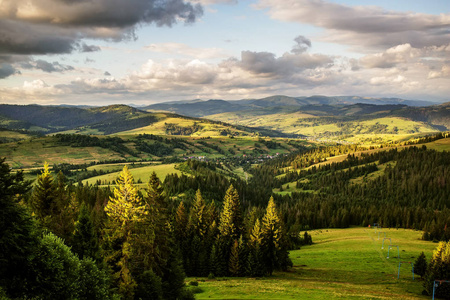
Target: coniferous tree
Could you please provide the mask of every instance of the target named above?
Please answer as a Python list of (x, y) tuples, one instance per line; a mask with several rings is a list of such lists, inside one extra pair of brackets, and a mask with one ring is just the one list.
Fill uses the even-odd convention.
[(279, 269), (285, 270), (292, 264), (288, 256), (287, 247), (283, 225), (280, 219), (273, 197), (271, 197), (267, 207), (265, 216), (263, 217), (262, 232), (262, 245), (265, 263), (267, 272), (271, 275), (274, 269)]
[(196, 193), (195, 198), (194, 204), (190, 212), (189, 225), (194, 234), (202, 238), (205, 236), (207, 228), (206, 219), (206, 206), (199, 188)]
[(109, 201), (105, 207), (105, 211), (109, 218), (108, 227), (106, 231), (107, 247), (108, 247), (106, 260), (110, 265), (114, 273), (114, 277), (119, 288), (119, 293), (126, 299), (132, 299), (134, 294), (136, 283), (132, 276), (130, 269), (131, 245), (132, 234), (136, 223), (141, 221), (146, 212), (141, 200), (135, 187), (133, 177), (125, 165), (117, 180), (117, 185), (114, 189), (114, 197), (110, 197)]
[(218, 229), (222, 238), (228, 239), (232, 241), (238, 239), (242, 233), (243, 222), (242, 217), (241, 206), (239, 196), (236, 189), (231, 185), (226, 192), (223, 203), (223, 207), (220, 216), (220, 221)]
[(56, 180), (54, 183), (55, 189), (55, 207), (52, 212), (49, 222), (47, 222), (47, 227), (56, 235), (64, 239), (66, 243), (71, 244), (72, 237), (75, 227), (75, 221), (78, 215), (78, 206), (75, 202), (70, 192), (68, 191), (67, 186), (66, 178), (60, 170), (57, 175)]
[(230, 271), (231, 276), (238, 276), (240, 272), (239, 257), (239, 244), (237, 240), (234, 240), (233, 244), (232, 245), (230, 253), (230, 257), (228, 265), (229, 273)]
[(34, 222), (29, 213), (19, 202), (30, 189), (30, 183), (23, 180), (23, 172), (11, 173), (9, 165), (4, 162), (5, 158), (0, 158), (0, 286), (11, 298), (25, 298), (32, 287), (35, 277), (33, 273), (29, 258), (34, 255), (34, 250), (38, 245), (38, 238)]
[(246, 266), (246, 271), (248, 275), (253, 276), (263, 276), (265, 273), (265, 266), (263, 254), (262, 250), (263, 244), (263, 240), (261, 224), (258, 218), (256, 220), (252, 230), (250, 234), (249, 247), (249, 252)]
[(414, 273), (421, 276), (423, 278), (426, 272), (428, 266), (424, 252), (422, 252), (418, 257), (415, 262), (414, 265)]
[[(448, 242), (440, 242), (438, 246), (434, 252), (430, 263), (426, 272), (424, 286), (429, 295), (431, 295), (433, 290), (433, 285), (435, 280), (446, 280), (450, 278), (450, 241)], [(439, 298), (448, 298), (448, 295), (450, 295), (450, 283), (442, 283), (436, 287), (435, 292), (435, 296)]]
[(95, 231), (88, 208), (85, 204), (82, 204), (79, 215), (78, 220), (75, 225), (75, 231), (74, 231), (72, 251), (77, 254), (80, 258), (89, 257), (95, 261), (99, 261), (99, 252), (98, 237)]
[(44, 164), (44, 169), (39, 177), (38, 175), (37, 181), (32, 194), (31, 200), (31, 204), (33, 211), (38, 219), (46, 225), (48, 223), (48, 218), (53, 214), (56, 209), (56, 196), (57, 198), (56, 189), (54, 183), (53, 177), (49, 169), (49, 165), (46, 161)]

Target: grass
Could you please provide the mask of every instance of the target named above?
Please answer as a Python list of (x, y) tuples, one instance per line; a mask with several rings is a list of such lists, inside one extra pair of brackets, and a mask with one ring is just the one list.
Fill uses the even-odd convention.
[[(181, 173), (179, 170), (175, 169), (176, 164), (166, 164), (162, 165), (153, 165), (129, 169), (136, 183), (138, 180), (142, 181), (142, 184), (138, 184), (136, 185), (144, 187), (148, 181), (152, 172), (155, 172), (158, 177), (161, 181), (164, 181), (165, 177), (169, 174), (175, 173), (180, 175)], [(106, 182), (106, 184), (110, 183), (110, 184), (114, 185), (116, 179), (121, 171), (117, 172), (111, 173), (103, 175), (92, 177), (83, 181), (83, 184), (95, 184), (99, 179), (102, 184)]]
[(446, 139), (442, 139), (438, 140), (425, 144), (426, 145), (428, 149), (433, 149), (439, 151), (450, 151), (450, 138), (444, 138)]
[(388, 117), (374, 118), (370, 120), (352, 121), (348, 121), (337, 119), (333, 123), (324, 122), (318, 117), (312, 115), (299, 112), (287, 113), (278, 113), (262, 115), (256, 115), (249, 112), (238, 112), (234, 113), (227, 113), (208, 116), (208, 118), (225, 122), (252, 127), (259, 127), (267, 129), (277, 130), (285, 133), (296, 134), (300, 134), (321, 139), (338, 140), (354, 143), (358, 143), (370, 145), (377, 145), (389, 142), (395, 142), (404, 140), (414, 136), (434, 133), (437, 129), (422, 122), (412, 121), (404, 118), (396, 117)]
[(0, 150), (1, 156), (6, 156), (6, 162), (13, 168), (25, 168), (42, 167), (46, 160), (50, 165), (62, 163), (80, 164), (107, 159), (123, 159), (120, 155), (110, 150), (98, 147), (73, 147), (57, 145), (53, 137), (45, 137), (41, 138), (33, 138), (14, 143), (0, 144)]
[[(412, 280), (410, 266), (405, 264), (401, 268), (400, 279), (397, 280), (398, 260), (393, 257), (386, 259), (387, 249), (381, 250), (382, 239), (378, 240), (378, 235), (374, 229), (364, 228), (352, 228), (348, 229), (338, 229), (318, 230), (311, 232), (314, 244), (310, 246), (305, 246), (300, 250), (291, 251), (290, 256), (295, 266), (288, 272), (276, 272), (272, 277), (258, 278), (221, 278), (215, 279), (199, 278), (199, 287), (205, 291), (196, 295), (197, 299), (427, 299), (431, 298), (421, 295), (422, 288), (420, 279)], [(429, 259), (437, 244), (420, 240), (421, 232), (401, 229), (383, 229), (387, 236), (391, 238), (393, 243), (400, 245), (400, 260), (405, 261), (413, 261), (423, 250)]]

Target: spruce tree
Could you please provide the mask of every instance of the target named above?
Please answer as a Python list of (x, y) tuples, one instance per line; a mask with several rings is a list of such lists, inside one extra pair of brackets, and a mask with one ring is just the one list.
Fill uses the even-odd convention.
[(197, 190), (194, 204), (190, 212), (189, 226), (194, 233), (202, 238), (205, 236), (207, 228), (206, 219), (206, 206), (200, 190)]
[(240, 272), (239, 257), (239, 244), (237, 240), (234, 240), (233, 244), (232, 245), (230, 253), (230, 257), (228, 265), (229, 273), (230, 271), (231, 276), (238, 276)]
[(24, 181), (22, 172), (11, 173), (9, 165), (4, 162), (5, 158), (0, 158), (0, 286), (11, 298), (28, 298), (26, 296), (32, 286), (36, 276), (31, 270), (30, 259), (34, 254), (34, 250), (38, 245), (38, 237), (35, 224), (26, 208), (19, 203), (30, 189), (30, 182)]
[(414, 273), (421, 276), (423, 278), (426, 272), (428, 264), (427, 263), (426, 258), (424, 252), (422, 252), (418, 257), (415, 262), (414, 265)]
[(288, 256), (287, 245), (283, 225), (278, 213), (273, 197), (271, 197), (267, 207), (265, 216), (263, 217), (262, 232), (262, 245), (267, 272), (271, 275), (274, 269), (279, 269), (284, 270), (292, 264)]
[[(450, 278), (450, 241), (448, 242), (440, 242), (438, 246), (434, 252), (426, 273), (424, 285), (426, 291), (431, 295), (433, 290), (433, 284), (435, 280), (446, 280)], [(435, 296), (439, 298), (446, 298), (450, 293), (450, 283), (442, 283), (436, 287), (435, 292)]]
[(226, 192), (223, 203), (223, 207), (220, 216), (219, 231), (222, 238), (233, 240), (237, 240), (243, 232), (242, 233), (243, 222), (242, 217), (241, 206), (239, 196), (236, 189), (231, 184)]
[(109, 201), (105, 207), (105, 212), (109, 218), (109, 222), (106, 231), (106, 237), (107, 255), (106, 260), (110, 265), (114, 273), (114, 277), (119, 288), (119, 293), (126, 299), (132, 299), (134, 294), (136, 283), (132, 276), (130, 269), (130, 260), (132, 252), (131, 240), (136, 223), (141, 221), (146, 212), (141, 200), (138, 195), (138, 190), (134, 187), (134, 183), (133, 177), (125, 165), (116, 182), (117, 186), (114, 189), (114, 196), (110, 197)]
[(53, 177), (49, 169), (49, 165), (46, 161), (44, 164), (44, 169), (40, 175), (38, 176), (37, 181), (32, 194), (31, 200), (31, 204), (33, 211), (38, 219), (45, 224), (48, 217), (52, 215), (56, 209), (56, 186), (55, 188)]
[(119, 225), (125, 232), (129, 232), (131, 229), (130, 227), (133, 222), (140, 221), (146, 212), (141, 200), (138, 195), (138, 191), (134, 186), (134, 179), (127, 166), (125, 165), (116, 182), (116, 186), (114, 189), (114, 196), (110, 197), (109, 201), (105, 207), (105, 211), (109, 218)]
[(94, 229), (93, 223), (92, 223), (89, 211), (86, 205), (84, 203), (81, 207), (79, 215), (78, 220), (75, 225), (75, 229), (73, 239), (73, 243), (72, 251), (77, 254), (81, 259), (85, 257), (89, 257), (96, 261), (100, 260), (99, 259), (99, 252), (98, 237)]

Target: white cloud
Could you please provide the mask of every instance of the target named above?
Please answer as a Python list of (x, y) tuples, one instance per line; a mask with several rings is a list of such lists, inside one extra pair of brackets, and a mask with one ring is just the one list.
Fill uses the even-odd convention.
[(351, 45), (360, 48), (377, 49), (396, 46), (399, 42), (412, 45), (414, 47), (441, 46), (450, 40), (450, 32), (447, 27), (450, 22), (450, 14), (435, 15), (405, 12), (387, 11), (381, 8), (372, 6), (357, 6), (353, 7), (322, 0), (259, 0), (255, 7), (259, 9), (268, 9), (268, 14), (275, 19), (290, 22), (309, 24), (324, 28), (327, 30), (322, 38), (325, 41)]
[(222, 49), (218, 48), (194, 48), (182, 43), (173, 43), (157, 43), (151, 44), (145, 47), (149, 51), (168, 54), (186, 56), (184, 57), (189, 57), (201, 59), (209, 59), (224, 58), (230, 55)]
[(428, 79), (445, 78), (450, 79), (450, 65), (448, 64), (447, 64), (443, 66), (442, 67), (440, 71), (430, 71), (428, 75)]

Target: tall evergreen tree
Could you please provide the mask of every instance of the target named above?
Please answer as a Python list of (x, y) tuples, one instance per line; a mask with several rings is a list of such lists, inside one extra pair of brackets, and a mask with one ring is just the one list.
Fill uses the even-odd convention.
[(238, 193), (236, 189), (231, 184), (226, 192), (223, 203), (223, 207), (220, 216), (220, 221), (218, 229), (219, 229), (220, 235), (223, 238), (231, 240), (237, 240), (243, 232), (243, 222), (242, 218), (241, 205)]
[(99, 252), (98, 237), (94, 229), (94, 228), (89, 211), (86, 205), (82, 204), (79, 215), (78, 220), (75, 225), (75, 231), (74, 231), (72, 251), (77, 254), (80, 258), (89, 257), (96, 261), (100, 260), (99, 259)]
[(271, 197), (267, 206), (266, 213), (263, 218), (262, 233), (263, 240), (262, 241), (263, 250), (266, 267), (267, 272), (271, 275), (274, 269), (280, 269), (285, 270), (291, 264), (288, 255), (283, 225), (278, 213), (273, 197)]
[(110, 197), (109, 201), (105, 207), (105, 211), (109, 218), (108, 227), (106, 231), (107, 249), (108, 254), (106, 259), (109, 263), (114, 273), (114, 277), (118, 285), (120, 294), (126, 299), (132, 299), (136, 285), (130, 270), (130, 260), (132, 253), (131, 239), (136, 223), (141, 221), (146, 212), (141, 200), (138, 195), (138, 191), (134, 186), (134, 182), (133, 177), (125, 165), (116, 182), (117, 186), (114, 189), (114, 197)]
[(232, 276), (238, 276), (240, 273), (239, 254), (239, 244), (237, 240), (234, 240), (233, 244), (232, 245), (230, 253), (230, 257), (228, 265), (229, 271)]
[[(448, 242), (440, 242), (438, 246), (434, 252), (426, 273), (424, 285), (426, 291), (431, 295), (433, 290), (433, 285), (435, 280), (446, 280), (450, 279), (450, 241)], [(450, 283), (442, 283), (436, 287), (435, 292), (435, 296), (439, 298), (443, 298), (447, 299), (450, 294)]]
[(205, 202), (202, 196), (200, 189), (198, 189), (196, 193), (194, 204), (190, 212), (189, 225), (194, 234), (202, 238), (205, 236), (207, 228), (206, 219), (206, 207)]
[(44, 169), (40, 175), (38, 176), (37, 181), (32, 194), (31, 200), (31, 204), (33, 211), (38, 219), (45, 223), (47, 218), (53, 214), (56, 209), (56, 199), (57, 195), (53, 177), (50, 171), (49, 166), (46, 161), (44, 164)]
[(24, 181), (22, 172), (11, 173), (9, 165), (5, 163), (5, 159), (0, 157), (0, 286), (7, 294), (13, 298), (26, 298), (26, 294), (30, 291), (32, 283), (35, 281), (35, 274), (33, 274), (29, 258), (34, 255), (34, 250), (38, 245), (38, 240), (35, 225), (28, 211), (19, 202), (23, 197), (31, 188), (29, 182)]

